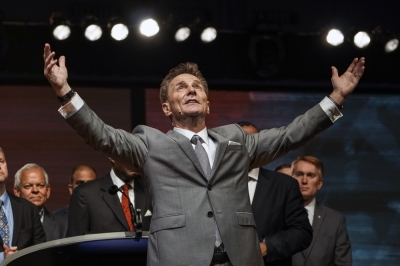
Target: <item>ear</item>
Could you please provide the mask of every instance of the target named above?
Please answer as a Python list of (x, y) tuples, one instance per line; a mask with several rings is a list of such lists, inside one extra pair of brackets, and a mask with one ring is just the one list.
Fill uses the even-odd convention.
[(168, 102), (164, 102), (163, 104), (162, 102), (162, 108), (165, 115), (166, 116), (168, 117), (172, 115), (172, 114), (169, 103)]
[(20, 197), (20, 189), (18, 187), (14, 186), (13, 190), (14, 194), (15, 195), (19, 197)]
[(70, 195), (72, 195), (73, 187), (72, 189), (72, 184), (68, 184), (68, 188), (70, 193)]
[(319, 181), (318, 185), (317, 189), (318, 187), (318, 190), (320, 190), (323, 184), (323, 181)]
[(210, 112), (210, 103), (211, 102), (207, 101), (207, 109), (206, 113), (209, 114)]
[(49, 199), (50, 195), (51, 189), (50, 185), (47, 185), (47, 189), (46, 194), (47, 199)]

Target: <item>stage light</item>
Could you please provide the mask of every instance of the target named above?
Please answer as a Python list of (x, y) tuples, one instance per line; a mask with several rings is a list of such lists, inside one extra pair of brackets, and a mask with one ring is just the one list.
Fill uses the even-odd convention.
[(55, 39), (59, 40), (63, 40), (67, 39), (70, 35), (71, 31), (69, 25), (69, 21), (59, 12), (53, 12), (49, 19), (50, 21), (50, 25), (52, 26), (53, 30), (53, 35)]
[(83, 22), (83, 26), (85, 29), (84, 34), (87, 40), (88, 39), (90, 41), (97, 41), (102, 35), (102, 30), (100, 26), (97, 21), (98, 21), (96, 17), (92, 16), (87, 16)]
[(390, 40), (385, 44), (385, 52), (389, 53), (392, 52), (397, 49), (399, 44), (399, 40), (396, 38), (394, 38)]
[(120, 23), (113, 25), (111, 28), (111, 34), (112, 38), (118, 41), (124, 40), (128, 35), (129, 34), (129, 30), (127, 26), (121, 23)]
[(333, 46), (337, 46), (343, 43), (344, 39), (344, 36), (341, 31), (336, 29), (333, 29), (329, 31), (326, 38), (327, 42)]
[(201, 34), (201, 40), (206, 43), (211, 42), (215, 40), (217, 36), (217, 32), (215, 28), (211, 27), (207, 27), (209, 28), (204, 29), (202, 33)]
[(362, 48), (364, 48), (370, 44), (371, 39), (368, 33), (363, 31), (359, 31), (354, 37), (354, 43), (357, 47)]
[(190, 35), (190, 28), (186, 27), (183, 27), (179, 29), (178, 30), (175, 35), (175, 39), (177, 42), (181, 42), (186, 40)]
[(153, 19), (147, 19), (143, 21), (142, 22), (140, 25), (140, 30), (141, 34), (146, 35), (144, 36), (150, 37), (156, 35), (159, 31), (159, 27), (157, 22)]

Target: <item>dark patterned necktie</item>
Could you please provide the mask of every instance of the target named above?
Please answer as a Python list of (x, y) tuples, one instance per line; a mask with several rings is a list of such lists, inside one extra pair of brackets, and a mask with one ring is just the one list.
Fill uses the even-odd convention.
[[(210, 180), (211, 176), (211, 168), (208, 156), (205, 150), (200, 141), (201, 137), (197, 135), (194, 135), (191, 140), (191, 141), (195, 146), (195, 152), (200, 162), (202, 168), (206, 176), (207, 180)], [(218, 227), (215, 218), (214, 217), (215, 227), (215, 235), (216, 237), (215, 246), (218, 247), (220, 246), (222, 242)]]
[(9, 244), (9, 230), (8, 221), (3, 208), (4, 203), (1, 199), (0, 202), (0, 235), (3, 240), (4, 244), (6, 244), (7, 246), (11, 246)]
[[(132, 222), (132, 218), (129, 205), (129, 201), (128, 198), (123, 195), (121, 195), (121, 203), (125, 217), (127, 221), (130, 231), (132, 231), (134, 230), (134, 226)], [(125, 195), (129, 196), (129, 191), (130, 185), (126, 184), (125, 183), (122, 187), (122, 189)]]
[(191, 140), (191, 144), (192, 142), (195, 146), (195, 152), (200, 162), (202, 168), (207, 179), (208, 180), (210, 180), (211, 176), (211, 168), (208, 156), (204, 148), (201, 143), (201, 137), (197, 135), (194, 135)]

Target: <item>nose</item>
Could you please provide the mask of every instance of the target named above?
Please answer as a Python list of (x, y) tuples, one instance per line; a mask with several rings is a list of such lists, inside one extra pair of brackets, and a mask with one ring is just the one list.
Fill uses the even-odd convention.
[(301, 178), (301, 183), (303, 184), (307, 184), (308, 179), (307, 178), (304, 174)]
[(32, 186), (32, 191), (33, 193), (37, 193), (39, 191), (37, 186), (35, 185)]
[(188, 87), (188, 94), (196, 94), (196, 91), (194, 87), (190, 85)]

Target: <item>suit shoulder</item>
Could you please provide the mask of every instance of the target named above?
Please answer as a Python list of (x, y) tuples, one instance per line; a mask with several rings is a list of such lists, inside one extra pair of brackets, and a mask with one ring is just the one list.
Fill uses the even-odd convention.
[(340, 218), (344, 218), (344, 215), (340, 212), (333, 209), (324, 205), (320, 205), (321, 207), (328, 215)]
[(135, 127), (132, 132), (134, 134), (148, 134), (161, 135), (165, 135), (164, 133), (159, 130), (148, 126), (143, 125), (139, 125)]
[(243, 136), (244, 132), (238, 124), (228, 124), (230, 125), (226, 125), (214, 128), (208, 129), (210, 130), (217, 134), (219, 134), (230, 139), (231, 140), (237, 141), (241, 141), (241, 139), (239, 138), (235, 138), (235, 136)]
[(282, 173), (274, 171), (268, 169), (260, 168), (260, 174), (261, 174), (270, 178), (275, 182), (283, 185), (292, 186), (298, 184), (298, 181), (296, 180), (292, 177)]

